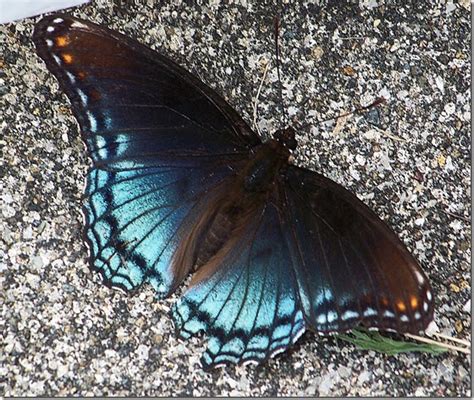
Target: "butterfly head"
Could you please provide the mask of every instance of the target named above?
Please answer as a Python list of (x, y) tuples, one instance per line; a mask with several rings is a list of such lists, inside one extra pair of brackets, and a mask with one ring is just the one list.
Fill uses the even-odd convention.
[(295, 133), (296, 134), (294, 129), (290, 127), (285, 127), (287, 128), (277, 130), (274, 135), (274, 137), (277, 141), (288, 149), (291, 150), (295, 150), (297, 147), (297, 142), (295, 137)]

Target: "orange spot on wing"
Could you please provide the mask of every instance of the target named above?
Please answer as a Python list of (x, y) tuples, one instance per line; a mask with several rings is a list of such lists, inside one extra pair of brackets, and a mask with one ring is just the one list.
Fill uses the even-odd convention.
[(398, 301), (397, 303), (397, 307), (399, 311), (403, 312), (406, 311), (406, 306), (404, 302), (402, 301)]
[(389, 302), (387, 298), (385, 297), (384, 296), (381, 300), (381, 303), (385, 306), (387, 307), (389, 304)]
[(412, 308), (412, 309), (416, 309), (418, 305), (418, 299), (414, 296), (412, 296), (410, 300), (410, 304)]
[(67, 37), (65, 36), (57, 36), (55, 40), (57, 46), (60, 47), (64, 47), (69, 44), (69, 41)]
[(71, 54), (67, 53), (63, 53), (62, 56), (63, 61), (67, 64), (71, 64), (73, 61), (73, 56)]
[(96, 101), (100, 100), (102, 96), (101, 97), (101, 93), (97, 90), (95, 89), (91, 89), (88, 94), (91, 100)]
[(78, 71), (77, 73), (77, 77), (81, 80), (82, 80), (86, 77), (86, 73), (83, 71)]

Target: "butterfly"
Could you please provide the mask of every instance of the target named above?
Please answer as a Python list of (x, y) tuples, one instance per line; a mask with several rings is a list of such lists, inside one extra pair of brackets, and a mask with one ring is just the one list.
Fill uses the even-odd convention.
[(85, 218), (85, 240), (90, 250), (90, 266), (102, 275), (105, 284), (132, 293), (149, 283), (160, 298), (168, 297), (191, 275), (187, 289), (173, 307), (171, 315), (182, 339), (204, 332), (207, 336), (207, 348), (201, 359), (203, 367), (208, 368), (235, 363), (260, 363), (292, 346), (306, 330), (327, 334), (347, 331), (359, 326), (403, 333), (423, 331), (433, 318), (434, 302), (429, 281), (417, 262), (389, 227), (355, 196), (338, 184), (315, 172), (293, 165), (290, 156), (297, 146), (294, 128), (278, 129), (271, 140), (264, 142), (223, 98), (193, 75), (168, 58), (115, 31), (66, 15), (52, 15), (41, 20), (35, 27), (33, 38), (38, 53), (69, 99), (93, 165), (88, 172), (83, 210)]

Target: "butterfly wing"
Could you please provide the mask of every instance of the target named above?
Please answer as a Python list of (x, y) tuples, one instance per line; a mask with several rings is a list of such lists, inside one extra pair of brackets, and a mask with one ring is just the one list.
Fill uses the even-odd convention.
[(427, 278), (413, 257), (392, 231), (366, 206), (352, 194), (331, 180), (311, 171), (290, 165), (283, 188), (284, 207), (287, 224), (286, 238), (289, 245), (298, 283), (302, 309), (309, 327), (322, 333), (345, 331), (360, 325), (387, 330), (416, 333), (425, 329), (433, 317), (433, 300), (430, 286)]
[(232, 175), (246, 157), (250, 147), (261, 142), (258, 138), (238, 115), (222, 98), (192, 75), (167, 58), (120, 34), (94, 24), (64, 15), (54, 15), (43, 19), (36, 25), (33, 38), (38, 52), (69, 98), (93, 164), (88, 174), (84, 211), (86, 222), (85, 234), (91, 250), (91, 265), (102, 274), (106, 283), (130, 291), (148, 280), (163, 296), (169, 293), (174, 272), (169, 269), (171, 258), (179, 242), (186, 238), (185, 230), (180, 228), (193, 208), (204, 200), (211, 190)]
[(173, 308), (173, 316), (182, 338), (187, 338), (203, 331), (209, 336), (208, 347), (201, 360), (203, 366), (207, 368), (229, 363), (261, 362), (279, 352), (283, 351), (293, 344), (305, 330), (305, 322), (299, 304), (297, 284), (291, 272), (291, 259), (281, 223), (281, 214), (274, 202), (270, 201), (255, 210), (245, 227), (224, 259), (218, 261), (220, 268), (214, 268), (214, 273), (191, 284), (190, 288)]

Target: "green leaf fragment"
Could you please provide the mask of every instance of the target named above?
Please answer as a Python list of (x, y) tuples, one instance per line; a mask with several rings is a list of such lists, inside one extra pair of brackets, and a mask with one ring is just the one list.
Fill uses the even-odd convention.
[(382, 335), (376, 331), (366, 331), (355, 329), (346, 334), (338, 334), (336, 337), (353, 344), (357, 347), (364, 350), (372, 350), (390, 355), (408, 352), (423, 352), (436, 355), (448, 351), (446, 349), (434, 344), (422, 344), (398, 340), (394, 340), (388, 337)]

